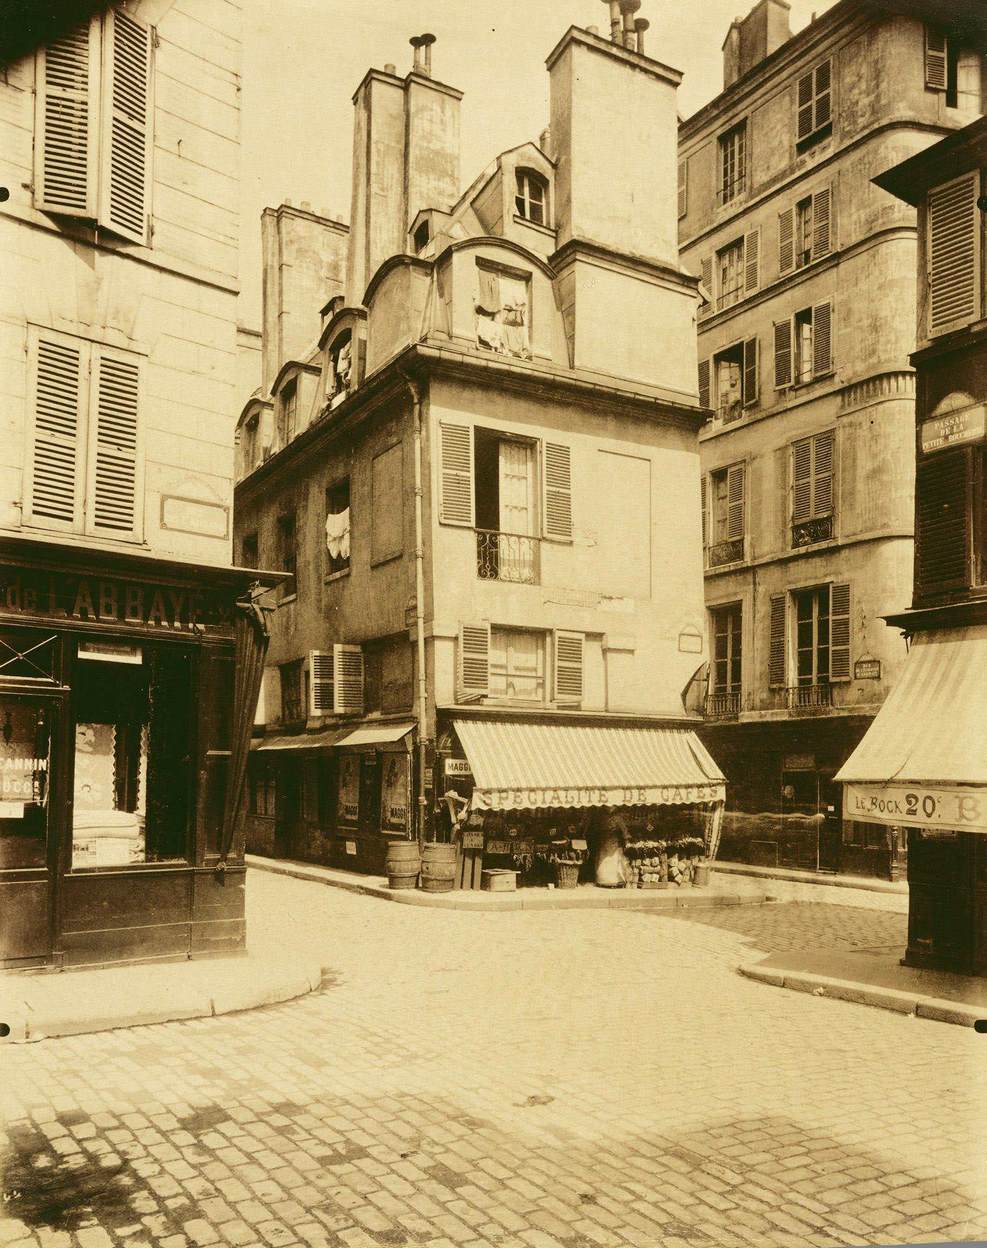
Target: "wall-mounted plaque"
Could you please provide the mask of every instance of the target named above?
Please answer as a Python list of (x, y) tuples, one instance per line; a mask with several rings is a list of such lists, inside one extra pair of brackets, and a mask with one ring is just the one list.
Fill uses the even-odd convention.
[(881, 661), (877, 659), (858, 659), (854, 665), (854, 680), (879, 680), (881, 677)]

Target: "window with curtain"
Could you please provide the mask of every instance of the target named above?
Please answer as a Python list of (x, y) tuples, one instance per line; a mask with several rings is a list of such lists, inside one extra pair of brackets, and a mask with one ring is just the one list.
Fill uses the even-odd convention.
[(546, 695), (546, 638), (543, 632), (530, 630), (491, 628), (489, 659), (489, 696), (518, 701), (544, 703)]

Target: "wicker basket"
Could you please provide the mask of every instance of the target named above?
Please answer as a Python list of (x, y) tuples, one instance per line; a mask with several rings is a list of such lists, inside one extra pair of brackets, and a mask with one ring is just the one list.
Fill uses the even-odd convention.
[(554, 864), (556, 884), (561, 889), (572, 889), (577, 888), (580, 864), (575, 862), (559, 862)]

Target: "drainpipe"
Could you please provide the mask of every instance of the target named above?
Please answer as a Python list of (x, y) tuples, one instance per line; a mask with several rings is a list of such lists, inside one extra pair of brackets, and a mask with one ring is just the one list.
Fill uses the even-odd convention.
[(422, 411), (420, 386), (410, 375), (400, 370), (411, 394), (413, 407), (414, 441), (415, 546), (415, 615), (418, 677), (417, 689), (418, 745), (419, 756), (417, 796), (419, 814), (418, 837), (420, 845), (424, 840), (426, 804), (426, 730), (427, 696), (426, 661), (424, 626), (424, 557), (423, 534)]

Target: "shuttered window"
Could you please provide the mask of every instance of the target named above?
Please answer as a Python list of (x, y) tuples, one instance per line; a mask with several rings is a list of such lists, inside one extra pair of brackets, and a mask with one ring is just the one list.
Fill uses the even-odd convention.
[(572, 514), (571, 467), (571, 451), (567, 445), (545, 442), (544, 447), (544, 533), (547, 538), (563, 541), (571, 541), (573, 527)]
[(111, 9), (38, 52), (36, 78), (35, 204), (43, 211), (86, 219), (120, 236), (141, 243), (147, 242), (151, 153), (151, 66), (152, 42), (151, 29), (123, 10)]
[(970, 580), (970, 492), (967, 449), (961, 447), (932, 454), (918, 461), (916, 480), (916, 581), (919, 594), (931, 594), (968, 587)]
[(945, 35), (926, 26), (925, 32), (925, 83), (928, 88), (938, 91), (945, 91), (947, 87), (947, 39)]
[(779, 389), (794, 384), (805, 384), (832, 371), (834, 366), (833, 355), (833, 312), (831, 302), (827, 301), (808, 308), (800, 309), (789, 321), (775, 322), (774, 329), (775, 388)]
[(490, 684), (490, 628), (488, 623), (461, 624), (458, 649), (457, 701), (466, 701), (488, 695)]
[(830, 681), (842, 681), (851, 679), (851, 597), (849, 584), (843, 583), (830, 584)]
[(745, 530), (745, 465), (739, 464), (730, 467), (727, 471), (727, 539), (743, 538)]
[(310, 716), (358, 714), (364, 713), (365, 664), (361, 645), (334, 643), (330, 651), (309, 651), (309, 712)]
[(759, 397), (759, 340), (755, 337), (743, 341), (743, 378), (742, 391), (744, 408), (751, 407), (757, 404)]
[(792, 382), (792, 324), (790, 320), (786, 320), (774, 324), (774, 361), (775, 389), (789, 387)]
[(708, 408), (710, 405), (710, 360), (708, 358), (699, 360), (698, 367), (698, 387), (699, 403), (701, 407)]
[(772, 688), (786, 685), (787, 667), (786, 651), (787, 641), (786, 633), (787, 611), (787, 598), (785, 594), (771, 595), (770, 602), (769, 639), (769, 683)]
[(744, 247), (744, 295), (751, 295), (758, 290), (760, 283), (760, 230), (756, 229), (745, 234)]
[(834, 491), (833, 487), (835, 432), (830, 430), (793, 443), (792, 451), (792, 523), (797, 524), (813, 519), (829, 516), (833, 513)]
[(471, 427), (442, 423), (440, 427), (440, 518), (443, 523), (472, 527), (474, 522), (473, 513), (473, 432)]
[(702, 317), (709, 315), (713, 309), (713, 260), (711, 256), (701, 259), (701, 298), (698, 315)]
[(779, 273), (784, 275), (809, 264), (832, 252), (832, 189), (827, 186), (797, 201), (794, 206), (784, 209), (779, 215)]
[(929, 333), (935, 335), (956, 328), (976, 318), (980, 308), (980, 215), (977, 208), (979, 174), (973, 173), (933, 189), (928, 196), (927, 265), (929, 288)]
[(557, 631), (555, 635), (554, 656), (555, 661), (554, 684), (554, 697), (556, 705), (579, 706), (583, 698), (583, 655), (584, 637), (582, 633)]
[(333, 657), (332, 652), (310, 651), (309, 656), (309, 715), (313, 717), (334, 713), (334, 695)]
[(31, 338), (30, 361), (32, 380), (33, 432), (31, 437), (25, 519), (31, 525), (133, 540), (141, 537), (142, 471), (142, 433), (140, 417), (140, 367), (138, 357), (100, 344), (48, 331), (36, 331)]
[(806, 145), (824, 137), (830, 132), (832, 120), (832, 63), (828, 60), (818, 65), (813, 71), (800, 77), (797, 84), (797, 107), (796, 136), (797, 146)]

